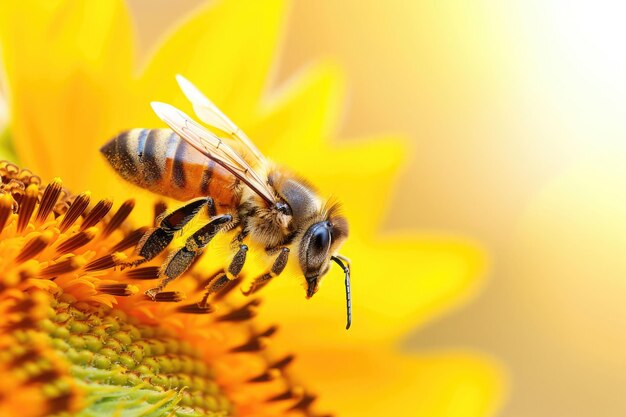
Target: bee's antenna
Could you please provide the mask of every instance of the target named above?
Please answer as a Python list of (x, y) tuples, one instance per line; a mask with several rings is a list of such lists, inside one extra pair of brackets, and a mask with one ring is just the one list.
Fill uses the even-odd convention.
[(350, 328), (352, 321), (352, 310), (351, 299), (350, 276), (350, 263), (348, 259), (340, 255), (335, 256), (331, 256), (331, 260), (338, 264), (341, 267), (345, 274), (346, 304), (347, 302), (347, 318), (346, 329)]

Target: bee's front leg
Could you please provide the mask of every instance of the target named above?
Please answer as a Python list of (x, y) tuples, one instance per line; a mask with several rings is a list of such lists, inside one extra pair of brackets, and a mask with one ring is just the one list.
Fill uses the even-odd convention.
[[(185, 272), (213, 238), (226, 224), (232, 222), (233, 218), (230, 214), (226, 214), (215, 217), (204, 226), (192, 234), (186, 241), (185, 245), (179, 249), (171, 253), (163, 265), (160, 274), (165, 277), (159, 286), (146, 291), (146, 295), (155, 300), (161, 299), (166, 300), (170, 296), (162, 291), (167, 284), (181, 275)], [(179, 297), (173, 297), (172, 301), (174, 301)]]
[(283, 271), (286, 266), (288, 259), (289, 252), (289, 248), (284, 247), (279, 249), (279, 255), (278, 255), (269, 271), (261, 275), (254, 280), (251, 284), (248, 290), (242, 291), (244, 295), (248, 296), (256, 292), (266, 285), (273, 277), (280, 275)]

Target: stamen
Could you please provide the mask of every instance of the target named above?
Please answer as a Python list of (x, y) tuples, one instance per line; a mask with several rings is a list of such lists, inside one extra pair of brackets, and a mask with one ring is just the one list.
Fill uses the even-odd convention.
[(123, 239), (110, 249), (111, 252), (120, 252), (125, 250), (131, 247), (136, 246), (143, 236), (148, 229), (147, 227), (142, 227), (130, 233)]
[(217, 318), (218, 321), (241, 321), (248, 320), (256, 316), (257, 312), (257, 308), (261, 303), (261, 299), (254, 299), (247, 303), (243, 306)]
[(74, 223), (83, 213), (88, 206), (90, 201), (91, 192), (85, 192), (76, 197), (74, 201), (66, 212), (62, 221), (59, 228), (61, 232), (64, 232), (71, 227)]
[(92, 227), (80, 232), (69, 238), (63, 242), (57, 247), (56, 252), (61, 255), (69, 253), (74, 251), (90, 242), (95, 236), (98, 230), (96, 227)]
[(159, 266), (147, 266), (149, 267), (144, 267), (133, 269), (128, 270), (126, 273), (126, 277), (132, 279), (143, 279), (141, 280), (155, 279), (159, 278), (160, 274), (159, 274), (161, 267)]
[(253, 383), (259, 383), (272, 381), (277, 379), (281, 377), (283, 373), (279, 370), (277, 369), (273, 369), (269, 368), (266, 372), (253, 378), (251, 378), (246, 382)]
[(192, 304), (181, 306), (176, 309), (180, 312), (187, 314), (208, 314), (214, 312), (214, 308), (210, 304), (192, 303)]
[(75, 200), (76, 196), (73, 196), (66, 188), (62, 188), (61, 191), (60, 196), (57, 201), (52, 210), (54, 214), (55, 218), (57, 218), (67, 212), (71, 203)]
[(301, 398), (304, 394), (304, 390), (300, 387), (292, 387), (281, 393), (267, 399), (268, 402), (274, 402), (288, 400), (296, 398)]
[(9, 218), (13, 211), (14, 200), (10, 193), (4, 193), (0, 198), (0, 233), (2, 232)]
[(251, 383), (255, 383), (268, 382), (276, 379), (282, 377), (282, 370), (291, 363), (295, 359), (294, 355), (289, 355), (284, 358), (279, 360), (274, 363), (269, 365), (267, 371), (259, 375), (248, 380), (247, 382)]
[(120, 207), (115, 214), (111, 219), (103, 230), (102, 237), (106, 237), (108, 236), (123, 223), (132, 211), (135, 205), (135, 199), (131, 199), (124, 202)]
[(0, 160), (0, 173), (7, 177), (12, 178), (17, 174), (21, 171), (20, 170), (18, 166), (6, 160), (2, 160), (1, 162)]
[(86, 263), (85, 259), (81, 256), (73, 256), (65, 259), (54, 264), (49, 265), (41, 270), (38, 275), (41, 277), (51, 277), (60, 275), (68, 273), (76, 270), (84, 266)]
[(136, 294), (139, 290), (137, 286), (128, 284), (118, 283), (120, 284), (102, 284), (97, 287), (98, 291), (108, 294), (118, 296), (128, 296)]
[(21, 182), (28, 185), (32, 184), (39, 185), (41, 184), (41, 180), (39, 176), (35, 175), (28, 169), (21, 169), (20, 171), (20, 168), (16, 166), (16, 167), (19, 172), (18, 174), (17, 172), (17, 179)]
[(34, 265), (28, 265), (22, 269), (18, 272), (19, 279), (20, 281), (24, 281), (28, 279), (37, 277), (38, 273), (37, 267)]
[(36, 350), (30, 349), (23, 353), (18, 356), (12, 358), (12, 360), (7, 364), (13, 368), (20, 367), (29, 362), (33, 362), (39, 358), (40, 352)]
[(273, 325), (263, 332), (257, 335), (257, 337), (263, 338), (267, 338), (270, 337), (275, 334), (278, 329), (278, 326), (274, 325)]
[(75, 397), (79, 396), (73, 392), (69, 392), (67, 393), (63, 393), (53, 398), (48, 399), (48, 403), (47, 401), (49, 412), (53, 415), (58, 414), (65, 410), (72, 409), (71, 403), (76, 401)]
[(44, 222), (55, 206), (60, 194), (62, 190), (62, 182), (60, 178), (56, 177), (47, 185), (44, 191), (38, 210), (35, 221), (38, 225)]
[(313, 403), (317, 398), (317, 396), (309, 394), (306, 394), (302, 396), (302, 397), (297, 403), (287, 409), (287, 411), (293, 411), (298, 410), (303, 411), (307, 411)]
[(11, 332), (18, 330), (22, 330), (32, 328), (36, 326), (36, 321), (31, 317), (25, 316), (27, 317), (22, 317), (16, 321), (5, 324), (5, 329)]
[(3, 184), (2, 185), (3, 191), (12, 195), (17, 203), (17, 199), (22, 197), (25, 191), (27, 184), (26, 185), (22, 182), (18, 180), (13, 178)]
[(17, 228), (17, 232), (20, 233), (26, 228), (29, 223), (31, 217), (37, 203), (39, 193), (38, 186), (34, 184), (32, 184), (27, 187), (24, 195), (21, 201), (19, 208)]
[(277, 361), (270, 366), (270, 368), (282, 369), (288, 366), (295, 359), (295, 355), (288, 355), (282, 359)]
[(48, 230), (42, 233), (25, 244), (15, 260), (16, 263), (21, 263), (34, 257), (46, 248), (51, 241), (53, 237), (53, 233)]
[(97, 224), (110, 210), (112, 206), (112, 201), (108, 199), (100, 200), (87, 215), (81, 225), (80, 230), (82, 231)]
[(184, 293), (177, 291), (169, 291), (165, 292), (160, 292), (153, 295), (154, 296), (148, 295), (151, 300), (158, 302), (179, 302), (185, 299), (186, 297)]
[(57, 380), (60, 376), (58, 371), (53, 369), (43, 370), (38, 374), (30, 376), (29, 383), (40, 383), (45, 384)]
[(253, 352), (257, 352), (266, 348), (268, 344), (268, 337), (260, 335), (253, 335), (248, 341), (242, 345), (235, 347), (230, 350), (232, 353)]
[(114, 253), (103, 256), (88, 263), (84, 268), (86, 272), (90, 272), (103, 270), (107, 269), (112, 268), (124, 262), (127, 258), (126, 254), (119, 252), (114, 252)]
[(37, 306), (37, 304), (35, 300), (28, 298), (18, 300), (15, 304), (8, 308), (8, 311), (12, 313), (18, 312), (27, 313)]

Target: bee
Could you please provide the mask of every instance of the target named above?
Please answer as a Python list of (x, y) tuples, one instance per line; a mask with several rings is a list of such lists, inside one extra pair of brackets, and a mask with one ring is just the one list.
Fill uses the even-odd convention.
[(149, 191), (184, 202), (182, 206), (159, 217), (155, 226), (146, 232), (135, 249), (138, 259), (127, 266), (135, 266), (152, 259), (164, 252), (177, 233), (202, 210), (206, 210), (210, 220), (187, 238), (184, 246), (170, 252), (160, 271), (163, 278), (159, 286), (145, 293), (157, 301), (163, 294), (165, 286), (188, 269), (217, 233), (236, 230), (232, 245), (234, 255), (228, 267), (208, 285), (199, 307), (208, 308), (208, 298), (237, 279), (245, 263), (249, 242), (263, 249), (272, 262), (267, 271), (253, 280), (244, 295), (254, 294), (285, 269), (291, 253), (295, 253), (301, 270), (307, 299), (317, 292), (321, 280), (334, 262), (342, 269), (345, 279), (347, 318), (346, 330), (351, 326), (350, 262), (337, 253), (348, 235), (347, 219), (339, 214), (337, 205), (324, 201), (310, 183), (266, 159), (245, 133), (190, 82), (179, 75), (177, 81), (183, 93), (191, 103), (198, 118), (213, 130), (206, 129), (176, 107), (160, 102), (152, 102), (151, 107), (171, 129), (134, 129), (123, 132), (101, 147), (101, 152), (109, 163), (122, 178)]

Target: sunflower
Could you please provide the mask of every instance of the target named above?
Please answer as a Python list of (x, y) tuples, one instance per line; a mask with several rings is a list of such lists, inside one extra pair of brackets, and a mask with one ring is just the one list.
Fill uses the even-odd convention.
[[(98, 148), (121, 129), (161, 126), (147, 104), (154, 99), (188, 110), (173, 77), (179, 73), (191, 80), (248, 133), (263, 152), (277, 162), (293, 168), (329, 195), (338, 195), (351, 225), (351, 235), (344, 247), (353, 264), (354, 327), (347, 333), (342, 327), (342, 280), (329, 275), (319, 293), (306, 303), (296, 280), (281, 278), (262, 291), (263, 307), (251, 327), (242, 329), (236, 321), (218, 321), (220, 316), (183, 314), (171, 304), (147, 303), (140, 294), (144, 288), (110, 267), (93, 276), (84, 269), (89, 262), (113, 260), (114, 235), (122, 240), (133, 233), (118, 228), (103, 240), (100, 230), (93, 230), (82, 263), (65, 280), (29, 279), (27, 291), (12, 291), (8, 308), (45, 323), (50, 332), (26, 327), (26, 348), (32, 344), (43, 364), (54, 370), (62, 386), (46, 398), (64, 397), (65, 411), (114, 405), (115, 400), (102, 404), (88, 395), (98, 378), (91, 373), (94, 358), (84, 359), (82, 369), (65, 354), (57, 354), (65, 345), (55, 340), (60, 316), (96, 317), (76, 343), (86, 347), (105, 319), (135, 335), (171, 340), (183, 340), (189, 344), (188, 359), (210, 366), (215, 396), (195, 403), (182, 391), (162, 388), (178, 386), (150, 368), (158, 383), (141, 382), (106, 385), (111, 398), (135, 398), (134, 409), (150, 404), (164, 404), (170, 410), (205, 412), (216, 403), (245, 416), (277, 413), (266, 389), (242, 384), (251, 368), (263, 374), (281, 359), (249, 354), (249, 362), (231, 359), (235, 344), (258, 343), (276, 322), (282, 329), (271, 336), (273, 346), (298, 353), (288, 375), (296, 375), (303, 385), (282, 376), (278, 383), (293, 406), (312, 398), (308, 391), (320, 394), (315, 406), (344, 415), (374, 416), (387, 415), (475, 416), (492, 415), (503, 397), (505, 378), (499, 363), (484, 355), (456, 350), (418, 354), (399, 351), (398, 344), (407, 332), (464, 303), (480, 288), (487, 266), (486, 255), (477, 243), (457, 237), (423, 234), (380, 234), (379, 226), (387, 211), (406, 146), (400, 138), (380, 136), (347, 142), (333, 142), (343, 90), (341, 71), (330, 63), (315, 63), (283, 86), (268, 92), (267, 83), (287, 6), (283, 0), (254, 1), (226, 0), (206, 5), (164, 38), (143, 66), (135, 60), (132, 28), (126, 5), (121, 1), (93, 2), (56, 2), (30, 0), (0, 4), (0, 36), (13, 144), (21, 165), (36, 171), (42, 179), (60, 178), (69, 190), (89, 190), (103, 201), (127, 201), (131, 192), (137, 204), (126, 223), (143, 226), (154, 205), (154, 197), (120, 183), (98, 154)], [(222, 260), (205, 256), (200, 266), (176, 283), (183, 294), (193, 296), (197, 270), (213, 270)], [(15, 225), (15, 249), (35, 238), (24, 231), (46, 235), (41, 222), (27, 220), (20, 233)], [(121, 366), (121, 353), (112, 348), (97, 357), (111, 367)], [(222, 356), (206, 347), (208, 340), (226, 340)], [(65, 214), (51, 210), (44, 219), (61, 223)], [(26, 304), (26, 293), (38, 301), (27, 311), (12, 306)], [(84, 217), (72, 226), (84, 235), (99, 222), (80, 231)], [(39, 385), (27, 384), (19, 388), (43, 392)], [(116, 377), (138, 374), (124, 367)], [(39, 258), (42, 268), (58, 258)], [(249, 304), (237, 299), (232, 312)], [(97, 219), (105, 229), (110, 218)]]
[[(0, 283), (0, 371), (5, 389), (0, 397), (0, 415), (13, 415), (19, 411), (22, 415), (35, 416), (69, 412), (84, 416), (126, 415), (131, 416), (190, 416), (271, 415), (276, 414), (312, 416), (315, 395), (289, 377), (285, 369), (294, 360), (292, 355), (277, 356), (266, 346), (277, 330), (276, 326), (261, 327), (253, 318), (261, 300), (255, 299), (236, 304), (223, 292), (223, 300), (211, 300), (220, 306), (220, 311), (199, 311), (194, 303), (187, 305), (169, 302), (155, 303), (140, 295), (151, 286), (149, 281), (157, 276), (162, 257), (139, 268), (122, 270), (115, 267), (141, 239), (145, 228), (130, 230), (126, 221), (134, 207), (134, 200), (127, 200), (114, 210), (111, 200), (100, 200), (90, 207), (91, 193), (87, 192), (74, 196), (63, 187), (59, 177), (44, 185), (39, 177), (10, 163), (2, 162), (0, 166), (2, 181), (0, 203), (0, 263), (3, 273)], [(201, 295), (207, 277), (190, 273), (180, 289), (189, 295)], [(168, 301), (180, 301), (182, 291), (171, 293)], [(192, 309), (199, 315), (181, 314)]]

